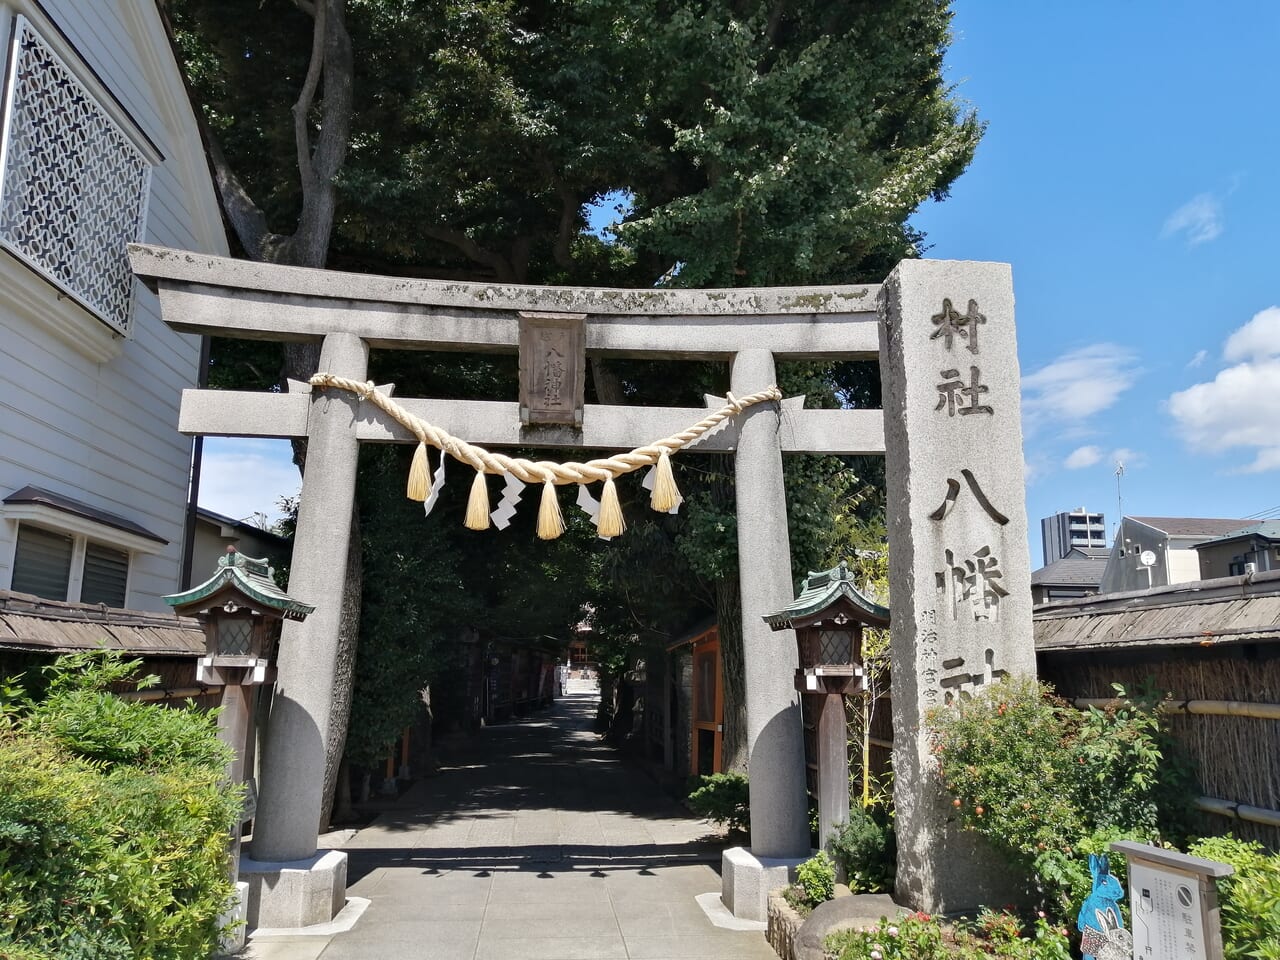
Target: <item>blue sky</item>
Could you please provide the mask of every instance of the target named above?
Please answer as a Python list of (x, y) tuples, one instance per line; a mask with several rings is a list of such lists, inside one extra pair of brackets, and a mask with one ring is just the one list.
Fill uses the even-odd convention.
[[(947, 77), (990, 125), (974, 162), (945, 202), (927, 204), (914, 221), (928, 235), (931, 258), (1011, 261), (1013, 265), (1024, 394), (1024, 423), (1033, 567), (1040, 565), (1039, 517), (1083, 505), (1117, 520), (1115, 461), (1124, 460), (1123, 507), (1128, 514), (1230, 517), (1280, 514), (1280, 214), (1280, 91), (1274, 53), (1280, 46), (1280, 2), (1078, 1), (1067, 4), (958, 0)], [(281, 443), (210, 439), (201, 503), (236, 517), (273, 512), (276, 496), (297, 492), (296, 476)], [(242, 492), (244, 469), (256, 476), (252, 491)]]
[(928, 257), (1012, 262), (1024, 399), (1024, 426), (1033, 565), (1040, 565), (1038, 518), (1080, 505), (1107, 513), (1109, 528), (1117, 520), (1115, 461), (1124, 460), (1123, 509), (1128, 514), (1230, 517), (1280, 513), (1280, 409), (1280, 301), (1276, 232), (1280, 198), (1276, 175), (1280, 148), (1274, 51), (1280, 43), (1280, 5), (1273, 2), (1081, 2), (1054, 4), (962, 1), (957, 4), (947, 78), (990, 124), (973, 164), (945, 202), (927, 204), (914, 221), (930, 238)]

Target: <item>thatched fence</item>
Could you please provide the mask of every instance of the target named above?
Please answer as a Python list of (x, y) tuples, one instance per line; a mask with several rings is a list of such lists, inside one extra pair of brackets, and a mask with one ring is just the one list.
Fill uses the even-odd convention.
[(1280, 572), (1191, 583), (1128, 594), (1108, 595), (1042, 605), (1035, 610), (1035, 631), (1041, 677), (1055, 686), (1059, 694), (1083, 707), (1115, 698), (1114, 682), (1134, 691), (1150, 680), (1166, 697), (1171, 729), (1196, 769), (1206, 829), (1261, 841), (1273, 850), (1280, 850)]

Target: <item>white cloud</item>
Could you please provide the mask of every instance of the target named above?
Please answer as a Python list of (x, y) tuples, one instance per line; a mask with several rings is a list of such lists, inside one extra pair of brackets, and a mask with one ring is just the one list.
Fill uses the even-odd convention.
[(1280, 469), (1280, 447), (1272, 447), (1258, 451), (1253, 462), (1241, 468), (1238, 472), (1247, 473), (1260, 473)]
[(1280, 357), (1280, 306), (1271, 306), (1255, 314), (1250, 321), (1229, 336), (1223, 348), (1223, 357), (1227, 362), (1256, 361)]
[(1186, 365), (1187, 369), (1192, 369), (1200, 367), (1208, 357), (1208, 350), (1202, 349), (1198, 351)]
[(266, 515), (270, 521), (280, 517), (279, 497), (296, 495), (300, 487), (300, 474), (293, 464), (290, 442), (283, 440), (220, 438), (210, 437), (205, 440), (199, 496), (200, 506), (235, 519), (248, 519), (259, 513)]
[(1100, 343), (1077, 349), (1064, 354), (1043, 367), (1022, 378), (1024, 423), (1029, 434), (1041, 425), (1052, 423), (1062, 428), (1079, 427), (1083, 421), (1111, 407), (1123, 392), (1131, 387), (1138, 372), (1133, 353), (1124, 347), (1109, 343)]
[(1177, 209), (1166, 219), (1161, 232), (1163, 239), (1181, 235), (1189, 246), (1193, 247), (1214, 240), (1224, 232), (1222, 202), (1212, 194), (1203, 193), (1194, 197)]
[(1280, 420), (1280, 391), (1275, 390), (1280, 378), (1280, 360), (1267, 360), (1241, 363), (1223, 370), (1210, 382), (1200, 383), (1170, 395), (1168, 409), (1181, 429), (1183, 439), (1193, 448), (1204, 451), (1221, 452), (1235, 447), (1280, 448), (1280, 436), (1275, 429)]
[(1102, 450), (1098, 446), (1088, 445), (1077, 448), (1066, 457), (1063, 465), (1068, 469), (1073, 470), (1085, 468), (1095, 465), (1102, 459)]
[(1230, 364), (1209, 381), (1195, 384), (1170, 396), (1166, 405), (1185, 443), (1194, 451), (1217, 453), (1238, 449), (1252, 454), (1253, 461), (1239, 468), (1242, 472), (1260, 473), (1280, 469), (1280, 434), (1275, 427), (1280, 421), (1280, 392), (1275, 388), (1280, 379), (1280, 307), (1272, 306), (1257, 313), (1246, 323), (1231, 333), (1224, 343), (1222, 357)]

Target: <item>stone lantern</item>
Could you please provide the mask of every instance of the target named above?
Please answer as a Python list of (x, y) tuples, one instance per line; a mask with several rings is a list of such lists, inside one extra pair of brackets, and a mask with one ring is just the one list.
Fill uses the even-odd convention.
[(820, 846), (825, 847), (841, 825), (849, 821), (849, 767), (844, 695), (863, 692), (862, 644), (864, 627), (888, 628), (890, 611), (866, 598), (857, 588), (844, 561), (834, 569), (807, 575), (798, 598), (782, 610), (763, 618), (774, 630), (794, 629), (798, 650), (798, 665), (794, 682), (804, 701), (804, 713), (815, 729), (816, 741), (810, 761), (816, 765), (816, 797), (818, 805)]
[[(226, 772), (230, 783), (249, 783), (247, 805), (241, 822), (253, 817), (255, 798), (253, 779), (254, 719), (257, 688), (275, 677), (270, 664), (283, 619), (304, 620), (315, 608), (292, 599), (275, 585), (266, 559), (253, 559), (236, 552), (230, 545), (211, 578), (186, 592), (164, 597), (177, 615), (197, 617), (205, 632), (206, 653), (197, 663), (197, 682), (222, 688), (219, 737), (236, 752)], [(236, 824), (232, 838), (232, 876), (238, 872), (240, 824)]]

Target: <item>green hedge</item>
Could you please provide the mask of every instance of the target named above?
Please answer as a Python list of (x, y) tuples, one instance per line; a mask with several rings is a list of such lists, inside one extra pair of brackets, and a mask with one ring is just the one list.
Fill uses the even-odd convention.
[(123, 700), (101, 691), (105, 684), (133, 672), (138, 666), (113, 655), (65, 657), (53, 667), (49, 696), (38, 704), (11, 695), (0, 716), (0, 958), (56, 957), (89, 960), (127, 958), (188, 959), (212, 955), (218, 940), (217, 923), (234, 893), (228, 876), (227, 833), (238, 814), (242, 796), (222, 781), (228, 751), (216, 738), (216, 722), (210, 715)]

